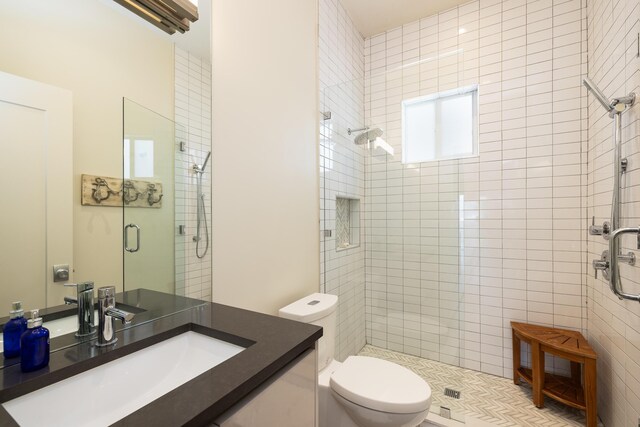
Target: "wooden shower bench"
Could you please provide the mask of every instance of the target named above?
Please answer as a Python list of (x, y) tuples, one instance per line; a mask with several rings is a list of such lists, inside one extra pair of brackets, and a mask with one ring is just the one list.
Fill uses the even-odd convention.
[[(511, 321), (513, 345), (513, 367), (514, 383), (519, 386), (521, 378), (531, 384), (533, 389), (533, 403), (539, 408), (544, 407), (544, 395), (572, 407), (582, 410), (586, 412), (586, 426), (591, 427), (597, 427), (596, 374), (596, 363), (597, 355), (580, 332)], [(545, 372), (545, 352), (570, 361), (571, 369), (571, 377), (560, 376)], [(531, 347), (532, 369), (521, 367), (521, 341), (528, 343)]]

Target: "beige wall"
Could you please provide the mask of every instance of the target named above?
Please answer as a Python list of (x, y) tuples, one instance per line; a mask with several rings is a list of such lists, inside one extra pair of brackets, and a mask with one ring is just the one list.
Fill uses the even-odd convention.
[(174, 108), (173, 85), (173, 46), (169, 39), (146, 28), (135, 21), (136, 17), (114, 3), (105, 1), (69, 0), (44, 1), (28, 0), (0, 0), (0, 70), (67, 89), (73, 92), (74, 116), (74, 254), (75, 280), (94, 280), (97, 286), (112, 284), (122, 287), (122, 212), (118, 208), (80, 207), (80, 174), (85, 173), (99, 175), (120, 176), (122, 172), (122, 97), (127, 97), (167, 117), (172, 117)]
[(213, 0), (212, 22), (213, 54), (213, 231), (213, 301), (270, 313), (299, 297), (319, 289), (319, 272), (317, 114), (317, 4), (315, 0), (279, 0), (267, 2), (260, 0)]
[(6, 73), (0, 72), (0, 139), (3, 151), (0, 157), (0, 179), (4, 185), (0, 186), (0, 197), (10, 208), (0, 209), (0, 270), (3, 274), (3, 283), (0, 289), (0, 306), (9, 308), (12, 301), (21, 300), (25, 310), (47, 306), (47, 301), (61, 301), (65, 290), (54, 284), (52, 276), (46, 274), (54, 264), (69, 262), (73, 257), (72, 239), (66, 238), (73, 234), (72, 177), (72, 95), (69, 91)]

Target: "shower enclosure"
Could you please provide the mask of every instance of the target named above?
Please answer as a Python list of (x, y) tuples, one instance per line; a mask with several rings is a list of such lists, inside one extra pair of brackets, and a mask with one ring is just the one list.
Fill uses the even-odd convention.
[(182, 202), (188, 183), (176, 179), (178, 168), (188, 161), (183, 153), (179, 150), (180, 142), (185, 140), (183, 128), (172, 120), (130, 100), (123, 99), (123, 190), (124, 258), (123, 281), (125, 290), (144, 288), (164, 292), (181, 294), (184, 289), (184, 279), (185, 259), (183, 255), (184, 238), (176, 224), (184, 224), (187, 215)]

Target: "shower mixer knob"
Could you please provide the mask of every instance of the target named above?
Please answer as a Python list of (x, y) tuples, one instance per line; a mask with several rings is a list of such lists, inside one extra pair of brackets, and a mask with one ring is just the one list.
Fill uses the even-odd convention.
[(602, 226), (596, 226), (595, 223), (595, 216), (593, 216), (592, 219), (592, 224), (589, 228), (589, 234), (592, 235), (601, 235), (606, 240), (608, 240), (611, 229), (610, 223), (607, 221), (604, 222)]
[(594, 275), (597, 280), (598, 277), (598, 270), (602, 271), (604, 278), (608, 280), (609, 272), (609, 251), (605, 250), (602, 254), (600, 259), (592, 260), (592, 266), (594, 269)]

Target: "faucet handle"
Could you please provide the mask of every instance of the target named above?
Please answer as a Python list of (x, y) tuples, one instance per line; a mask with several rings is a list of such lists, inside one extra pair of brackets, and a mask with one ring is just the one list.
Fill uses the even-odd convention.
[(597, 280), (598, 277), (598, 270), (605, 270), (609, 267), (609, 263), (607, 261), (601, 260), (593, 260), (592, 262), (592, 266), (594, 269), (594, 275)]
[(90, 281), (86, 281), (88, 282), (74, 283), (65, 283), (64, 286), (67, 287), (76, 287), (78, 293), (94, 289), (94, 282)]
[(106, 311), (106, 315), (110, 316), (121, 321), (123, 325), (124, 324), (130, 324), (133, 319), (136, 315), (120, 309), (114, 308), (110, 308)]
[(594, 270), (594, 275), (596, 280), (598, 277), (598, 270), (602, 271), (604, 278), (608, 280), (610, 264), (609, 259), (609, 252), (610, 251), (606, 250), (602, 252), (600, 259), (596, 259), (592, 261), (592, 266)]
[(107, 286), (103, 287), (98, 288), (98, 298), (101, 299), (111, 298), (115, 297), (116, 292), (115, 287), (116, 286)]

